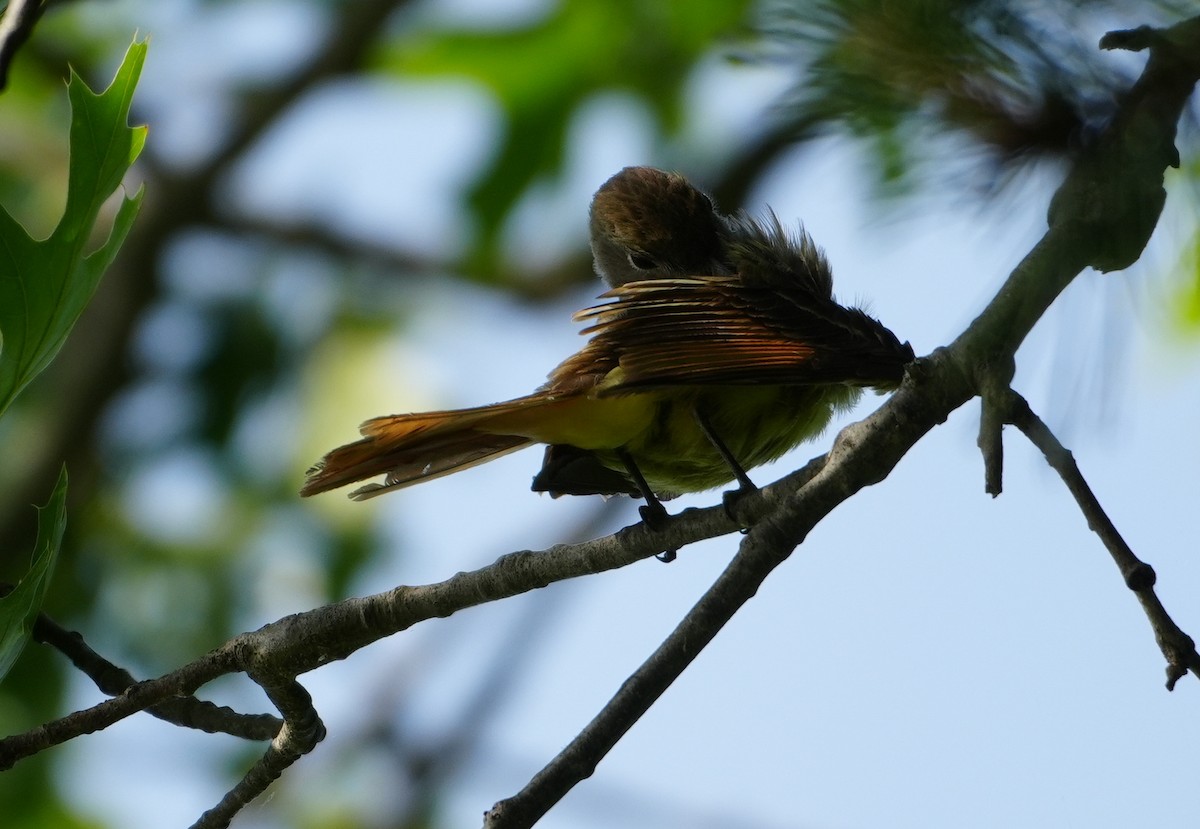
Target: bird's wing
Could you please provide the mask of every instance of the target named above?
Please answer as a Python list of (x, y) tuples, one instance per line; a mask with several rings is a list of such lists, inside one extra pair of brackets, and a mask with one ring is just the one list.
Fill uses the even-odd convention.
[(606, 394), (656, 387), (687, 385), (780, 385), (835, 383), (889, 386), (899, 382), (904, 364), (913, 358), (910, 347), (901, 345), (890, 331), (860, 310), (847, 308), (798, 284), (763, 284), (762, 280), (748, 281), (734, 275), (646, 280), (626, 283), (602, 295), (612, 301), (578, 312), (575, 319), (591, 323), (584, 333), (593, 335), (586, 350), (617, 355), (621, 371), (615, 382), (603, 388)]

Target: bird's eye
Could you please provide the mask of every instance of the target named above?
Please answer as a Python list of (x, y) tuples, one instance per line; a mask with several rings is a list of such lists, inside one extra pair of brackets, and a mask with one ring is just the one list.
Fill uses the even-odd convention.
[(651, 270), (656, 268), (657, 264), (655, 260), (646, 254), (639, 251), (631, 251), (628, 255), (628, 260), (632, 267), (639, 270)]

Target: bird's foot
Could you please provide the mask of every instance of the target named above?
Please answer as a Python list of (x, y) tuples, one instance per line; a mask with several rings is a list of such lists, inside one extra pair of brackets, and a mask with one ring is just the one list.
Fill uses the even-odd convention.
[[(665, 530), (670, 516), (664, 506), (657, 501), (639, 507), (639, 514), (646, 526), (654, 532), (660, 532)], [(656, 558), (663, 563), (670, 563), (676, 559), (677, 550), (673, 549), (660, 553)]]
[(741, 527), (741, 533), (747, 533), (749, 528), (741, 522), (737, 514), (737, 505), (746, 495), (760, 491), (758, 487), (747, 480), (737, 489), (725, 491), (722, 496), (722, 506), (727, 516)]

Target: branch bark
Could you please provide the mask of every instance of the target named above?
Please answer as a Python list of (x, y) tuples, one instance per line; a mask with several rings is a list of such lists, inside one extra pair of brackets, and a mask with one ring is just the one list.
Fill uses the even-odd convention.
[(1167, 690), (1173, 690), (1177, 682), (1189, 672), (1200, 676), (1200, 658), (1193, 639), (1184, 632), (1169, 615), (1154, 591), (1157, 577), (1152, 567), (1138, 558), (1108, 516), (1083, 476), (1071, 452), (1062, 445), (1045, 424), (1031, 409), (1026, 401), (1014, 392), (1009, 392), (1007, 421), (1016, 426), (1045, 455), (1047, 462), (1060, 476), (1077, 502), (1091, 530), (1097, 534), (1117, 565), (1127, 587), (1135, 593), (1150, 623), (1157, 642), (1167, 662)]

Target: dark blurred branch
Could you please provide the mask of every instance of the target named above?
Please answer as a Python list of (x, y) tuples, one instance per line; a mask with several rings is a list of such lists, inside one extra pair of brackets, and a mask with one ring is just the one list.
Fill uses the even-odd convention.
[(17, 52), (32, 34), (34, 27), (47, 6), (44, 0), (10, 0), (0, 21), (0, 90), (6, 89), (7, 85), (9, 70)]
[(354, 262), (399, 274), (417, 273), (422, 274), (442, 273), (453, 267), (453, 263), (436, 259), (394, 247), (350, 238), (325, 225), (312, 221), (281, 221), (265, 216), (244, 216), (232, 217), (207, 215), (204, 222), (213, 229), (234, 236), (251, 236), (288, 248), (313, 250), (341, 261)]
[(808, 142), (818, 135), (818, 126), (816, 120), (804, 115), (798, 116), (794, 113), (782, 113), (777, 115), (769, 128), (740, 147), (737, 154), (728, 161), (712, 185), (712, 194), (718, 205), (729, 212), (744, 206), (751, 190), (785, 153)]
[[(350, 238), (325, 225), (314, 222), (279, 221), (263, 216), (243, 216), (231, 217), (209, 213), (203, 219), (204, 224), (235, 236), (249, 235), (286, 247), (314, 250), (343, 262), (361, 264), (395, 276), (422, 275), (436, 276), (463, 272), (463, 262), (439, 259), (391, 246)], [(530, 300), (553, 299), (562, 296), (564, 291), (588, 281), (594, 281), (590, 255), (582, 249), (577, 255), (569, 256), (549, 268), (516, 270), (499, 267), (489, 275), (489, 284), (499, 285), (513, 295)]]
[(296, 101), (309, 91), (324, 82), (360, 69), (389, 19), (412, 0), (354, 0), (335, 4), (337, 15), (327, 28), (331, 35), (322, 48), (304, 68), (288, 81), (265, 93), (253, 97), (253, 105), (245, 108), (233, 134), (206, 166), (209, 170), (224, 169), (258, 139)]

